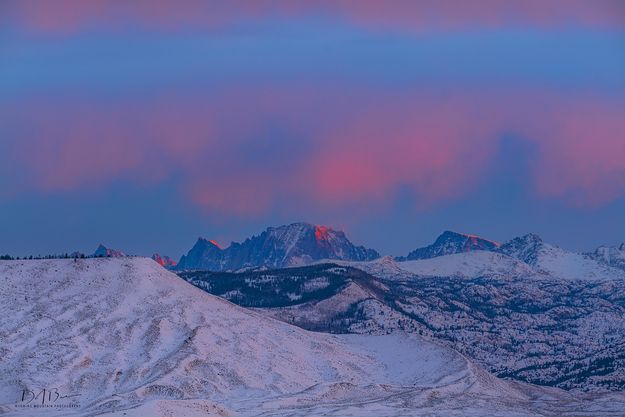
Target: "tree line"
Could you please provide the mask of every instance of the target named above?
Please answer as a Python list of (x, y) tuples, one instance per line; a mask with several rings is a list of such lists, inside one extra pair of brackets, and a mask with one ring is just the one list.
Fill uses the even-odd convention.
[(0, 260), (33, 260), (56, 259), (77, 259), (94, 258), (98, 258), (111, 257), (110, 255), (106, 256), (102, 255), (87, 255), (80, 253), (76, 253), (70, 254), (66, 253), (64, 254), (42, 255), (38, 255), (34, 256), (32, 255), (20, 257), (18, 256), (12, 256), (8, 254), (0, 255)]

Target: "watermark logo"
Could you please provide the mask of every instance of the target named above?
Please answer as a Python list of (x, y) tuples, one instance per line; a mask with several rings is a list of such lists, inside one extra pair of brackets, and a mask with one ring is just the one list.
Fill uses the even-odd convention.
[(23, 389), (20, 397), (17, 401), (16, 407), (23, 408), (79, 408), (80, 406), (77, 401), (80, 394), (70, 394), (62, 393), (57, 387), (49, 387), (51, 388), (30, 389), (32, 388)]

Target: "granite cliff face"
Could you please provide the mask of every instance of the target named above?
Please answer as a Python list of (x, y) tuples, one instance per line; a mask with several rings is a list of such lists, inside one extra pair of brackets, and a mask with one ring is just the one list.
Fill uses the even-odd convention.
[(276, 268), (305, 265), (322, 259), (357, 261), (366, 261), (375, 259), (379, 257), (379, 253), (374, 250), (352, 244), (343, 232), (324, 226), (314, 225), (306, 223), (296, 223), (288, 225), (269, 228), (259, 235), (247, 239), (241, 243), (232, 243), (229, 247), (222, 249), (213, 241), (199, 238), (191, 250), (182, 257), (176, 268), (180, 270), (200, 269), (215, 271), (231, 271), (247, 268)]

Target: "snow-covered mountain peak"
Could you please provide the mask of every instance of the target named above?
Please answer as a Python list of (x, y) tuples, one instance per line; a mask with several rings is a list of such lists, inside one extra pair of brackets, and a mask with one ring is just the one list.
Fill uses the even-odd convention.
[(455, 277), (474, 278), (482, 276), (489, 276), (541, 279), (555, 278), (569, 280), (625, 280), (625, 253), (615, 248), (603, 247), (590, 254), (582, 254), (571, 252), (545, 242), (536, 234), (529, 234), (515, 238), (501, 245), (475, 236), (480, 245), (484, 242), (490, 242), (489, 246), (477, 246), (473, 245), (472, 236), (448, 231), (440, 236), (434, 244), (413, 252), (413, 258), (397, 258), (394, 263), (382, 260), (362, 264), (354, 263), (350, 265), (386, 279), (410, 279), (409, 274), (420, 276)]
[(417, 249), (410, 253), (405, 259), (410, 260), (426, 259), (453, 254), (479, 250), (493, 251), (499, 247), (499, 243), (470, 234), (465, 234), (447, 230), (442, 233), (431, 245)]
[(597, 261), (605, 265), (625, 270), (625, 242), (618, 247), (602, 246), (596, 249), (594, 252), (587, 254), (588, 257)]
[(524, 235), (514, 238), (504, 244), (513, 243), (517, 245), (522, 245), (526, 246), (543, 244), (544, 242), (541, 236), (535, 233), (529, 233)]
[(536, 263), (540, 251), (550, 249), (554, 249), (556, 248), (545, 243), (539, 235), (531, 233), (513, 239), (500, 246), (498, 250), (500, 252), (518, 259), (528, 264), (533, 265)]
[(269, 227), (259, 235), (248, 238), (243, 243), (234, 243), (225, 249), (221, 249), (213, 243), (200, 239), (187, 255), (183, 256), (177, 268), (181, 270), (186, 269), (204, 269), (216, 271), (235, 270), (246, 268), (271, 268), (306, 265), (322, 259), (361, 261), (374, 260), (380, 256), (376, 251), (352, 244), (342, 231), (335, 230), (330, 227), (301, 222), (275, 227)]
[(595, 250), (594, 255), (598, 258), (609, 262), (611, 255), (615, 252), (614, 248), (607, 246), (600, 246)]
[(292, 224), (275, 227), (270, 227), (265, 231), (273, 238), (279, 240), (287, 247), (293, 247), (300, 241), (305, 240), (310, 234), (314, 235), (316, 241), (322, 244), (338, 239), (346, 239), (344, 233), (328, 226), (313, 224), (302, 222), (292, 223)]
[(625, 274), (618, 269), (618, 258), (610, 257), (617, 248), (599, 249), (591, 254), (583, 254), (567, 251), (557, 246), (546, 243), (536, 234), (529, 234), (511, 240), (500, 247), (498, 251), (507, 255), (518, 259), (533, 267), (539, 272), (548, 274), (554, 277), (566, 279), (598, 280), (611, 279), (625, 279)]
[(285, 247), (287, 253), (309, 234), (314, 233), (315, 226), (311, 224), (300, 222), (287, 225), (283, 225), (278, 227), (271, 227), (267, 229), (265, 233), (267, 234), (268, 238)]

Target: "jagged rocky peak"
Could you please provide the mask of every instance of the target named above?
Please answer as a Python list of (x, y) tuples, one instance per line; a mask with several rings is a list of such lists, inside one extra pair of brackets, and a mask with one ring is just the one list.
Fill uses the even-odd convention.
[(591, 255), (596, 258), (600, 258), (609, 261), (611, 254), (615, 252), (615, 248), (613, 248), (609, 246), (599, 246)]
[(622, 243), (619, 247), (603, 246), (597, 248), (593, 253), (586, 254), (591, 258), (603, 264), (625, 270), (625, 243)]
[(218, 243), (214, 240), (210, 240), (199, 236), (194, 247), (207, 248), (209, 248), (213, 250), (222, 250), (222, 249)]
[(97, 248), (93, 254), (94, 257), (122, 257), (126, 256), (124, 253), (118, 250), (112, 249), (107, 247), (102, 244), (99, 244)]
[(340, 246), (345, 244), (352, 245), (342, 231), (335, 230), (327, 226), (299, 222), (288, 225), (268, 228), (266, 232), (268, 238), (278, 241), (284, 246), (287, 251), (297, 249), (298, 244), (314, 243), (319, 246), (327, 246), (333, 244)]
[(546, 245), (540, 236), (534, 233), (530, 233), (513, 239), (500, 246), (498, 251), (509, 256), (516, 258), (530, 265), (535, 264), (538, 258), (540, 251), (544, 249)]
[(182, 256), (175, 268), (180, 270), (193, 269), (204, 269), (222, 271), (223, 256), (224, 258), (223, 251), (217, 243), (213, 240), (209, 240), (202, 237), (199, 237), (193, 247), (188, 252), (186, 255)]
[(356, 261), (364, 261), (376, 259), (380, 256), (375, 250), (353, 245), (342, 231), (335, 230), (327, 226), (300, 222), (276, 227), (269, 227), (259, 235), (248, 238), (241, 243), (232, 243), (229, 247), (222, 249), (214, 242), (200, 238), (187, 255), (183, 256), (176, 269), (205, 269), (219, 271), (258, 267), (275, 268), (304, 265), (318, 260), (329, 259)]
[(162, 256), (158, 253), (154, 253), (151, 258), (156, 262), (162, 266), (168, 269), (172, 268), (176, 266), (176, 262), (174, 260), (167, 256)]
[(293, 243), (293, 241), (301, 240), (314, 235), (316, 241), (321, 242), (326, 241), (335, 236), (345, 236), (343, 232), (335, 230), (330, 227), (302, 222), (292, 223), (292, 224), (275, 227), (268, 227), (265, 232), (272, 236), (282, 240), (286, 243)]
[(493, 251), (500, 247), (500, 243), (474, 235), (460, 233), (448, 230), (444, 232), (438, 237), (434, 243), (428, 246), (417, 249), (407, 255), (406, 260), (428, 259), (441, 256), (478, 250)]
[(327, 226), (300, 222), (271, 229), (269, 239), (276, 239), (276, 246), (284, 251), (284, 259), (289, 260), (286, 265), (295, 264), (305, 264), (312, 260), (325, 259), (336, 259), (358, 261), (377, 259), (379, 255), (376, 251), (352, 244), (343, 231), (337, 230)]

